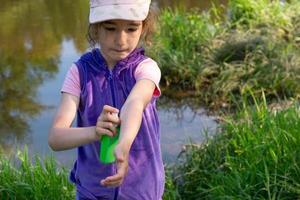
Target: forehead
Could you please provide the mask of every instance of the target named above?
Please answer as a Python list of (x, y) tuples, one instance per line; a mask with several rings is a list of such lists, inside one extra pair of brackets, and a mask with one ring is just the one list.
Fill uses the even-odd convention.
[(102, 22), (102, 24), (114, 25), (119, 26), (138, 26), (142, 25), (142, 21), (138, 21), (126, 20), (110, 20)]

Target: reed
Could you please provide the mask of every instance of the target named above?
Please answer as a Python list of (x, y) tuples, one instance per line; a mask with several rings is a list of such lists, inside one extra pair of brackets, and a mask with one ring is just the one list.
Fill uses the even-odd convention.
[(229, 0), (229, 22), (233, 25), (238, 25), (236, 26), (244, 25), (249, 28), (253, 28), (253, 27), (262, 25), (279, 27), (292, 28), (294, 24), (293, 22), (294, 18), (299, 10), (300, 2), (296, 0), (285, 1), (279, 0)]
[(190, 145), (182, 158), (182, 164), (173, 168), (173, 188), (178, 188), (178, 192), (182, 199), (248, 199), (254, 200), (263, 199), (299, 199), (300, 195), (300, 138), (299, 134), (300, 122), (300, 106), (296, 102), (293, 106), (281, 111), (270, 111), (265, 100), (257, 101), (254, 98), (254, 106), (250, 107), (248, 103), (244, 103), (240, 112), (226, 120), (221, 132), (211, 139), (200, 145)]
[(16, 159), (6, 157), (0, 152), (0, 199), (11, 200), (16, 200), (14, 199), (23, 200), (39, 200), (44, 199), (51, 200), (55, 200), (59, 199), (64, 200), (75, 199), (75, 192), (74, 187), (68, 180), (68, 176), (66, 170), (57, 166), (56, 162), (53, 157), (49, 157), (41, 161), (41, 158), (35, 155), (34, 162), (29, 158), (28, 153), (26, 147), (23, 152), (19, 150)]
[(162, 72), (162, 91), (173, 100), (177, 94), (184, 96), (180, 90), (186, 92), (189, 97), (191, 93), (200, 100), (199, 104), (212, 108), (230, 108), (242, 102), (241, 96), (244, 90), (251, 89), (258, 98), (263, 89), (268, 100), (278, 100), (292, 97), (296, 98), (300, 96), (299, 76), (300, 72), (300, 1), (290, 1), (284, 4), (279, 1), (263, 0), (230, 0), (227, 16), (221, 15), (222, 12), (215, 7), (204, 14), (194, 10), (187, 12), (181, 9), (169, 10), (162, 10), (159, 23), (159, 30), (155, 36), (153, 45), (150, 49), (150, 55), (158, 62)]
[(187, 12), (183, 9), (177, 9), (174, 10), (168, 9), (162, 11), (160, 16), (159, 25), (159, 30), (155, 36), (154, 43), (150, 50), (150, 55), (156, 59), (160, 65), (162, 71), (164, 84), (168, 87), (172, 85), (173, 88), (179, 87), (183, 89), (186, 88), (190, 88), (195, 86), (194, 82), (197, 78), (197, 76), (203, 65), (202, 63), (203, 59), (203, 52), (208, 45), (210, 41), (219, 30), (217, 24), (212, 23), (213, 20), (209, 13), (199, 15), (198, 10)]

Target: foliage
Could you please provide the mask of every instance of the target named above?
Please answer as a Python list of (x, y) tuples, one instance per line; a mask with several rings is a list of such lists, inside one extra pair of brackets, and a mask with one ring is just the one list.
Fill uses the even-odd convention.
[(241, 95), (244, 90), (251, 89), (257, 98), (264, 90), (267, 100), (276, 99), (295, 98), (300, 96), (300, 87), (298, 83), (300, 79), (300, 7), (300, 2), (291, 0), (289, 4), (278, 1), (262, 0), (257, 1), (251, 0), (230, 0), (227, 17), (221, 16), (221, 12), (214, 8), (207, 13), (187, 12), (178, 9), (173, 11), (167, 9), (162, 11), (159, 24), (160, 29), (155, 38), (155, 45), (150, 50), (152, 57), (157, 60), (162, 71), (162, 88), (170, 98), (175, 98), (179, 92), (168, 92), (168, 90), (177, 91), (193, 91), (193, 95), (198, 97), (204, 105), (214, 108), (230, 108), (242, 102)]
[(181, 9), (172, 10), (166, 9), (161, 14), (159, 24), (160, 29), (155, 38), (154, 46), (151, 46), (150, 53), (160, 64), (163, 76), (164, 82), (167, 86), (171, 86), (175, 88), (177, 85), (183, 88), (188, 88), (194, 85), (194, 80), (197, 79), (197, 75), (201, 69), (203, 57), (202, 55), (209, 42), (214, 36), (218, 32), (218, 28), (217, 24), (213, 24), (211, 16), (208, 13), (199, 15), (198, 11), (185, 12), (185, 10)]
[(172, 170), (174, 166), (167, 166), (169, 165), (165, 166), (165, 173), (166, 177), (165, 184), (165, 188), (163, 198), (165, 200), (173, 200), (177, 199), (177, 200), (181, 199), (180, 194), (179, 195), (178, 189), (174, 181), (173, 180), (174, 178), (172, 173), (174, 172)]
[[(259, 24), (264, 24), (272, 26), (281, 27), (291, 26), (292, 25), (290, 16), (286, 12), (292, 8), (291, 4), (286, 4), (279, 0), (230, 0), (229, 4), (230, 14), (230, 23), (233, 24), (251, 26)], [(295, 5), (295, 1), (293, 5)]]
[(178, 174), (180, 174), (179, 178), (173, 178), (173, 183), (178, 189), (180, 196), (184, 199), (247, 199), (255, 200), (262, 199), (299, 199), (300, 195), (300, 165), (300, 138), (299, 134), (300, 124), (300, 108), (298, 103), (285, 110), (279, 111), (272, 111), (268, 109), (264, 98), (260, 103), (254, 100), (256, 107), (250, 107), (245, 103), (240, 113), (229, 119), (225, 123), (221, 133), (210, 139), (200, 146), (191, 145), (183, 157), (185, 161), (179, 166), (173, 169)]
[(68, 180), (68, 176), (65, 169), (58, 170), (58, 166), (56, 165), (56, 161), (52, 158), (46, 158), (43, 163), (37, 155), (35, 158), (35, 164), (32, 163), (28, 156), (27, 149), (25, 149), (24, 152), (19, 151), (18, 153), (16, 162), (14, 164), (13, 160), (9, 159), (0, 152), (0, 199), (13, 200), (17, 199), (20, 200), (39, 200), (43, 199), (52, 200), (62, 199), (60, 200), (69, 199), (75, 199), (75, 193), (74, 188)]

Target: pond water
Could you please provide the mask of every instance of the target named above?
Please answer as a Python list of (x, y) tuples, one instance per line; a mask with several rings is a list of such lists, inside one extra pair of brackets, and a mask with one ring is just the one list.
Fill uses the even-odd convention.
[[(20, 0), (13, 1), (2, 0), (0, 10), (0, 118), (0, 145), (6, 153), (14, 153), (16, 149), (27, 145), (30, 153), (43, 156), (53, 154), (63, 165), (70, 166), (75, 157), (75, 150), (60, 152), (52, 152), (47, 144), (48, 131), (57, 106), (60, 100), (60, 89), (66, 73), (71, 64), (87, 49), (85, 34), (87, 28), (88, 4), (86, 0), (42, 1), (34, 0), (30, 1)], [(173, 162), (184, 144), (191, 142), (201, 142), (207, 133), (214, 133), (217, 125), (213, 117), (207, 116), (204, 109), (192, 107), (184, 104), (177, 106), (175, 102), (168, 104), (162, 104), (158, 107), (161, 124), (161, 140), (164, 162)], [(183, 5), (190, 8), (197, 7), (206, 10), (211, 5), (209, 1), (175, 1), (166, 1), (162, 0), (157, 3), (162, 7)], [(218, 4), (226, 4), (226, 1), (213, 1)]]

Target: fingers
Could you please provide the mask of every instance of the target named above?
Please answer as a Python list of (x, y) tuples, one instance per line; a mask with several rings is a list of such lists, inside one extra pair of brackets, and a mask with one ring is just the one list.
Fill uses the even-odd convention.
[(101, 135), (106, 134), (104, 135), (114, 136), (116, 133), (116, 126), (111, 122), (107, 122), (99, 120), (98, 119), (96, 126), (96, 131), (98, 135)]
[(106, 187), (116, 187), (121, 185), (123, 181), (124, 177), (123, 175), (118, 173), (119, 174), (117, 174), (113, 176), (107, 177), (106, 179), (102, 180), (101, 179), (101, 184)]
[(105, 105), (100, 115), (97, 120), (96, 127), (96, 137), (101, 137), (101, 135), (105, 135), (112, 136), (116, 135), (117, 131), (116, 130), (117, 125), (120, 124), (120, 120), (118, 116), (119, 109), (112, 107), (108, 105)]
[(118, 109), (108, 105), (104, 105), (103, 110), (104, 111), (110, 113), (117, 113), (120, 111)]
[(107, 135), (111, 137), (113, 137), (114, 136), (116, 132), (111, 131), (111, 130), (99, 127), (96, 126), (96, 131), (97, 137), (101, 137), (103, 135)]
[(104, 186), (109, 187), (116, 187), (121, 185), (124, 180), (125, 177), (127, 173), (128, 167), (128, 160), (121, 152), (117, 152), (115, 153), (116, 157), (117, 161), (116, 160), (117, 168), (117, 174), (108, 177), (103, 180), (101, 180), (101, 184)]
[(116, 125), (118, 125), (120, 122), (120, 120), (117, 114), (118, 113), (112, 113), (108, 112), (110, 113), (105, 113), (103, 116), (102, 120), (105, 121), (111, 122), (115, 124)]
[(127, 165), (124, 163), (123, 167), (118, 169), (118, 170), (117, 174), (108, 177), (103, 180), (101, 180), (101, 184), (104, 186), (109, 187), (116, 187), (121, 185), (125, 177), (127, 170)]
[(118, 116), (119, 110), (116, 108), (106, 105), (103, 108), (103, 109), (98, 119), (98, 120), (103, 121), (111, 122), (117, 125), (120, 123), (120, 120)]

